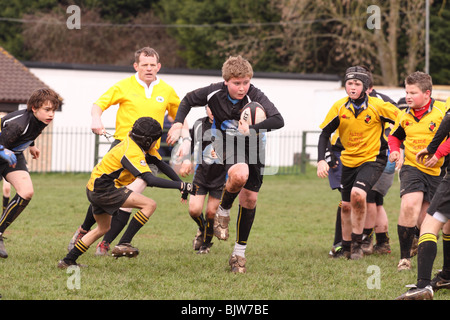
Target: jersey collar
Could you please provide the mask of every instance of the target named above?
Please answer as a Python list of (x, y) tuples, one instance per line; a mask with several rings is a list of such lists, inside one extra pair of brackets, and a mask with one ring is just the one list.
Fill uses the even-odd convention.
[(151, 83), (150, 86), (147, 86), (147, 84), (139, 78), (137, 71), (135, 74), (135, 78), (138, 83), (144, 88), (145, 92), (146, 98), (151, 98), (152, 92), (155, 85), (159, 84), (159, 79), (157, 76), (156, 80)]

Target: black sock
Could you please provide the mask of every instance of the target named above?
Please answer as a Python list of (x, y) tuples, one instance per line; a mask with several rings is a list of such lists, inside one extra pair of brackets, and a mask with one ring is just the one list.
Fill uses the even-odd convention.
[(239, 206), (239, 211), (237, 219), (236, 241), (237, 243), (242, 245), (246, 245), (255, 216), (256, 208), (252, 209), (250, 209)]
[(418, 288), (423, 288), (430, 284), (432, 272), (433, 265), (437, 252), (437, 238), (434, 234), (426, 233), (419, 237), (417, 264), (418, 262), (418, 272), (417, 277), (418, 281), (417, 284)]
[(133, 238), (136, 234), (145, 224), (148, 220), (149, 218), (147, 217), (139, 210), (133, 217), (130, 222), (127, 229), (126, 230), (119, 242), (119, 244), (127, 243), (131, 243), (131, 242)]
[(335, 227), (335, 234), (333, 246), (340, 242), (342, 242), (342, 230), (341, 215), (341, 211), (342, 201), (340, 201), (339, 204), (337, 211)]
[(221, 202), (220, 204), (223, 209), (230, 209), (235, 199), (239, 193), (240, 192), (232, 193), (231, 193), (225, 189), (224, 189), (221, 200)]
[(112, 243), (124, 228), (126, 226), (131, 215), (131, 212), (126, 211), (122, 210), (119, 210), (119, 211), (116, 215), (112, 217), (110, 230), (106, 233), (103, 239), (103, 241), (107, 242), (108, 244)]
[(351, 234), (351, 238), (352, 240), (350, 241), (355, 242), (360, 244), (362, 243), (363, 235), (364, 234), (356, 234), (352, 232)]
[(4, 212), (7, 206), (8, 206), (9, 200), (11, 198), (3, 196), (3, 210)]
[(450, 279), (450, 234), (444, 234), (443, 232), (443, 266), (442, 270), (444, 278), (446, 279)]
[(342, 240), (342, 248), (344, 252), (350, 252), (351, 250), (351, 241), (348, 241)]
[(0, 233), (3, 233), (6, 229), (21, 213), (29, 203), (32, 200), (26, 200), (21, 197), (20, 197), (17, 193), (9, 203), (7, 207), (4, 211), (0, 218)]
[(80, 256), (88, 250), (89, 248), (88, 246), (84, 244), (84, 242), (80, 239), (79, 239), (72, 250), (69, 252), (63, 260), (67, 262), (75, 262), (78, 258)]
[(368, 239), (369, 238), (372, 238), (374, 230), (374, 228), (364, 228), (363, 231), (363, 235), (366, 235)]
[(195, 217), (191, 216), (191, 218), (195, 221), (198, 226), (200, 230), (204, 230), (205, 229), (205, 225), (206, 223), (202, 212), (200, 215), (201, 216)]
[(204, 242), (206, 243), (210, 243), (213, 237), (214, 233), (213, 227), (214, 225), (214, 218), (210, 219), (207, 219), (206, 222), (204, 237)]
[(416, 228), (414, 227), (406, 227), (398, 225), (397, 228), (400, 246), (401, 259), (406, 258), (410, 259), (410, 253), (412, 245), (413, 240), (416, 232)]
[(84, 222), (83, 223), (81, 226), (82, 229), (86, 231), (89, 231), (91, 228), (96, 222), (92, 210), (92, 205), (90, 205), (87, 210)]
[(384, 232), (380, 233), (376, 233), (376, 242), (377, 244), (388, 243), (389, 241), (389, 237), (388, 232)]

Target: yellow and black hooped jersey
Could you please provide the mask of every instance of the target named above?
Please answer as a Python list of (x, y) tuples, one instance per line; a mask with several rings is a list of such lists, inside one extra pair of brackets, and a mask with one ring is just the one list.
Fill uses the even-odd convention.
[[(128, 135), (123, 141), (111, 149), (93, 169), (90, 179), (87, 184), (87, 188), (92, 191), (105, 190), (126, 186), (133, 182), (137, 176), (147, 172), (151, 172), (146, 160), (144, 152)], [(154, 148), (150, 150), (149, 154), (161, 160), (161, 157), (156, 149)]]
[(421, 118), (420, 120), (414, 116), (414, 111), (409, 108), (402, 111), (398, 116), (395, 124), (390, 134), (404, 143), (405, 149), (405, 156), (404, 165), (409, 165), (417, 168), (423, 172), (435, 176), (439, 176), (442, 172), (442, 167), (445, 159), (443, 156), (434, 167), (430, 168), (423, 165), (416, 161), (416, 154), (421, 150), (427, 147), (432, 140), (447, 110), (447, 105), (443, 102), (432, 100), (429, 108)]
[(344, 166), (349, 167), (357, 167), (366, 162), (375, 161), (386, 161), (388, 147), (387, 142), (383, 135), (385, 122), (394, 123), (399, 110), (395, 105), (378, 98), (369, 96), (361, 106), (359, 110), (354, 107), (347, 96), (339, 100), (332, 106), (323, 122), (320, 126), (322, 130), (327, 132), (331, 135), (334, 131), (339, 130), (339, 139), (344, 149), (341, 154), (341, 161)]

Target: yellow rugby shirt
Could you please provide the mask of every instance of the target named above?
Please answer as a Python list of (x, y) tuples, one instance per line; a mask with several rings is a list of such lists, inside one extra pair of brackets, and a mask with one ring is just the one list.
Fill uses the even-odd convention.
[(444, 157), (439, 160), (435, 167), (430, 168), (416, 162), (416, 154), (421, 150), (427, 147), (432, 140), (447, 110), (446, 104), (444, 102), (436, 101), (433, 98), (429, 108), (421, 118), (420, 120), (415, 117), (414, 112), (410, 107), (402, 111), (397, 117), (395, 125), (390, 134), (404, 143), (405, 151), (405, 156), (404, 165), (409, 165), (417, 168), (428, 175), (439, 176), (442, 172), (442, 166), (445, 159)]
[[(151, 117), (158, 121), (163, 128), (164, 118), (166, 111), (173, 118), (175, 118), (180, 101), (180, 99), (173, 88), (160, 78), (151, 84), (151, 96), (147, 98), (147, 91), (137, 80), (137, 75), (133, 75), (118, 82), (105, 92), (95, 103), (104, 111), (113, 105), (119, 105), (116, 117), (115, 139), (122, 140), (127, 136), (136, 120), (141, 117)], [(155, 149), (159, 149), (160, 143), (159, 139)]]
[(344, 149), (341, 154), (341, 161), (344, 166), (351, 167), (357, 167), (366, 162), (379, 160), (381, 157), (385, 160), (387, 156), (387, 142), (384, 137), (384, 126), (386, 122), (394, 123), (399, 110), (395, 105), (378, 98), (369, 96), (366, 101), (361, 106), (361, 110), (356, 113), (355, 109), (347, 96), (335, 102), (329, 111), (320, 127), (324, 131), (331, 133), (339, 129), (339, 137)]
[[(140, 174), (151, 171), (146, 161), (144, 151), (127, 135), (123, 141), (111, 149), (93, 169), (90, 179), (87, 184), (87, 188), (92, 191), (105, 190), (126, 186), (133, 182)], [(149, 154), (161, 160), (161, 157), (155, 147), (150, 150)]]

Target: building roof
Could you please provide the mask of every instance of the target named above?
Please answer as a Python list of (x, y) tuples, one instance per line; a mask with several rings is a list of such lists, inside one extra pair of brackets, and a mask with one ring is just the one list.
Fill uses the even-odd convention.
[(0, 103), (12, 103), (25, 104), (34, 90), (41, 88), (50, 88), (46, 84), (29, 71), (30, 70), (0, 46)]

